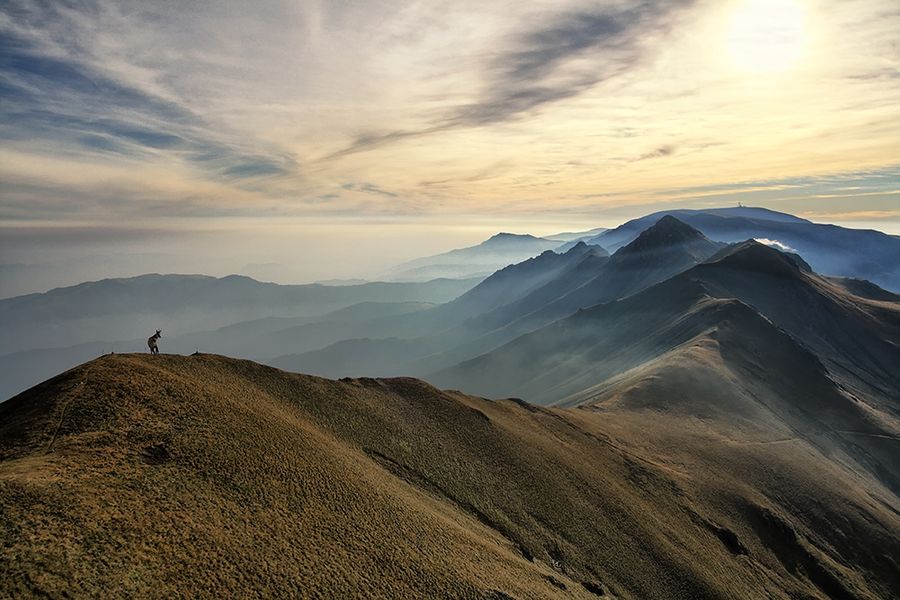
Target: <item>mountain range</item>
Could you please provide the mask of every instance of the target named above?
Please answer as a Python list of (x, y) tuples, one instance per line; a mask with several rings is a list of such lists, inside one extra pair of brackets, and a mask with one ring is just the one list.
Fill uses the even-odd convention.
[(546, 250), (564, 253), (580, 242), (601, 247), (611, 254), (632, 241), (642, 232), (665, 216), (672, 216), (700, 231), (711, 240), (724, 243), (734, 243), (750, 239), (758, 239), (787, 251), (801, 254), (817, 272), (830, 276), (840, 276), (869, 280), (889, 290), (900, 292), (900, 237), (872, 230), (851, 229), (830, 224), (820, 224), (789, 214), (758, 207), (737, 206), (724, 208), (676, 209), (661, 211), (628, 221), (616, 228), (597, 228), (580, 232), (559, 233), (539, 238), (525, 234), (500, 233), (478, 245), (407, 262), (394, 268), (384, 276), (390, 280), (421, 280), (439, 277), (484, 277), (508, 265), (533, 257)]
[[(505, 248), (531, 257), (501, 268), (471, 292), (479, 279), (402, 283), (375, 283), (339, 286), (284, 286), (260, 283), (246, 277), (148, 276), (95, 282), (0, 301), (0, 314), (8, 325), (0, 339), (0, 396), (12, 395), (54, 373), (108, 351), (141, 351), (147, 334), (158, 327), (164, 328), (164, 345), (174, 352), (216, 351), (304, 371), (332, 376), (408, 374), (425, 377), (491, 350), (580, 309), (632, 294), (700, 262), (723, 245), (681, 220), (696, 221), (719, 236), (726, 222), (734, 233), (751, 222), (766, 243), (786, 250), (788, 246), (777, 239), (786, 225), (816, 232), (823, 227), (793, 216), (757, 208), (739, 207), (653, 214), (610, 230), (558, 234), (554, 240), (500, 233), (478, 246), (448, 254), (478, 263), (478, 253), (494, 253)], [(864, 271), (891, 271), (890, 253), (898, 238), (876, 234), (887, 240), (887, 251), (874, 252)], [(381, 306), (389, 313), (352, 318), (325, 314), (353, 304)], [(875, 232), (840, 229), (840, 237), (855, 237), (862, 251), (869, 251), (865, 243)], [(858, 282), (858, 269), (839, 271), (846, 285), (872, 285)], [(652, 226), (661, 222), (664, 230), (654, 239), (648, 239)], [(678, 213), (681, 230), (667, 218)], [(248, 330), (238, 329), (231, 326), (246, 322)]]
[[(113, 280), (0, 302), (9, 346), (50, 339), (60, 344), (0, 356), (4, 379), (21, 388), (81, 361), (86, 361), (0, 404), (0, 592), (12, 597), (121, 595), (141, 597), (287, 595), (308, 597), (712, 599), (737, 598), (874, 600), (895, 597), (900, 579), (900, 296), (850, 271), (822, 273), (824, 238), (807, 237), (812, 259), (782, 232), (816, 232), (819, 226), (789, 215), (742, 208), (654, 215), (584, 239), (576, 234), (479, 279), (347, 286), (272, 286), (251, 280), (165, 277)], [(123, 342), (64, 343), (91, 335), (92, 327), (146, 332), (149, 318), (168, 319), (161, 355), (120, 353), (143, 348), (143, 336)], [(891, 241), (880, 238), (866, 270), (890, 274)], [(762, 223), (768, 233), (730, 241), (721, 237)], [(214, 355), (212, 351), (254, 358), (257, 362)]]
[(416, 338), (346, 340), (317, 351), (279, 357), (270, 362), (281, 368), (330, 376), (387, 374), (424, 376), (497, 347), (504, 343), (583, 308), (629, 295), (674, 275), (708, 258), (722, 247), (671, 216), (661, 220), (610, 257), (600, 248), (580, 243), (561, 254), (548, 251), (537, 257), (499, 271), (456, 300), (426, 312), (418, 318), (430, 317), (433, 321), (432, 331)]
[[(131, 278), (103, 280), (0, 301), (0, 318), (4, 325), (0, 334), (0, 397), (6, 398), (62, 370), (104, 353), (146, 350), (146, 338), (157, 328), (163, 329), (163, 345), (173, 341), (169, 348), (182, 353), (212, 348), (241, 355), (252, 354), (254, 348), (266, 347), (263, 357), (273, 350), (296, 351), (303, 343), (292, 343), (291, 328), (322, 321), (331, 323), (322, 334), (322, 345), (342, 339), (340, 332), (352, 333), (357, 322), (416, 310), (451, 300), (475, 285), (479, 280), (439, 280), (405, 283), (371, 283), (345, 286), (301, 285), (277, 285), (239, 276), (221, 278), (181, 275), (148, 275)], [(277, 330), (285, 331), (280, 345), (271, 339), (259, 340)], [(299, 339), (311, 342), (314, 336), (307, 329)]]
[(754, 207), (729, 208), (693, 210), (683, 209), (659, 212), (629, 221), (620, 226), (585, 240), (588, 244), (599, 245), (612, 252), (630, 242), (649, 226), (666, 216), (673, 216), (699, 230), (712, 240), (728, 243), (733, 243), (751, 239), (765, 240), (785, 250), (800, 254), (818, 272), (831, 276), (842, 276), (868, 280), (893, 291), (900, 291), (900, 237), (888, 235), (878, 231), (850, 229), (828, 224), (818, 224), (792, 215)]
[(596, 228), (591, 230), (580, 232), (568, 232), (546, 237), (537, 237), (527, 234), (499, 233), (477, 245), (407, 262), (393, 268), (385, 277), (390, 280), (405, 281), (419, 281), (437, 278), (461, 278), (484, 277), (511, 264), (531, 258), (547, 250), (555, 249), (566, 243), (575, 243), (582, 239), (588, 239), (605, 232), (606, 228)]
[[(717, 309), (720, 301), (736, 303), (758, 312), (763, 320), (789, 333), (807, 349), (819, 352), (838, 375), (864, 380), (885, 389), (900, 388), (900, 358), (896, 343), (900, 336), (896, 299), (887, 302), (880, 293), (875, 299), (858, 296), (837, 282), (816, 275), (803, 260), (750, 240), (727, 248), (706, 261), (638, 294), (582, 310), (569, 317), (542, 328), (468, 364), (467, 368), (484, 369), (491, 384), (503, 386), (502, 381), (515, 381), (518, 389), (530, 388), (532, 399), (547, 402), (563, 400), (565, 390), (577, 386), (572, 379), (580, 350), (578, 340), (608, 345), (594, 351), (605, 368), (623, 371), (637, 364), (622, 361), (625, 356), (641, 363), (664, 347), (666, 351), (682, 346), (692, 336), (706, 331), (705, 310)], [(491, 360), (492, 356), (502, 357), (509, 364), (520, 364), (521, 372), (506, 379)], [(533, 355), (567, 367), (557, 378), (546, 362), (534, 370), (523, 355)], [(527, 371), (555, 391), (547, 396), (521, 375)], [(471, 389), (477, 378), (470, 372), (460, 376)], [(676, 323), (678, 336), (665, 327)], [(558, 387), (560, 381), (569, 382), (570, 388)], [(561, 355), (556, 351), (561, 345), (568, 350)], [(532, 353), (539, 346), (544, 352)]]
[[(53, 374), (104, 352), (142, 351), (146, 336), (156, 328), (164, 329), (163, 345), (173, 352), (215, 351), (321, 375), (411, 375), (426, 377), (482, 354), (584, 308), (628, 296), (702, 262), (726, 243), (714, 239), (746, 232), (783, 251), (794, 248), (781, 240), (786, 227), (801, 231), (813, 247), (827, 246), (823, 227), (791, 215), (755, 208), (740, 208), (668, 211), (633, 220), (615, 229), (557, 234), (556, 239), (500, 234), (474, 247), (447, 254), (475, 263), (504, 249), (526, 256), (522, 261), (505, 264), (475, 288), (481, 278), (424, 282), (287, 286), (261, 283), (245, 277), (162, 276), (153, 275), (88, 283), (0, 301), (0, 314), (7, 325), (0, 340), (0, 396), (7, 397)], [(871, 255), (860, 268), (839, 269), (837, 274), (849, 288), (873, 287), (890, 296), (890, 292), (860, 278), (860, 272), (891, 272), (893, 262), (900, 264), (896, 238), (878, 233), (836, 228), (835, 239), (855, 239), (847, 255)], [(359, 303), (361, 312), (354, 317), (335, 311)], [(877, 251), (866, 240), (878, 238)], [(814, 269), (817, 263), (804, 254)]]
[[(399, 330), (420, 332), (420, 336), (408, 335), (394, 339), (383, 336), (340, 341), (331, 347), (273, 358), (267, 361), (279, 367), (331, 376), (358, 375), (412, 375), (426, 378), (435, 372), (494, 349), (505, 343), (584, 308), (628, 296), (700, 263), (725, 246), (725, 242), (715, 242), (699, 230), (671, 214), (658, 213), (608, 231), (588, 240), (563, 245), (553, 253), (559, 257), (554, 264), (566, 264), (564, 275), (556, 273), (547, 282), (523, 270), (520, 284), (513, 281), (517, 269), (533, 269), (535, 259), (498, 271), (460, 299), (418, 317), (433, 317), (432, 327)], [(818, 235), (820, 226), (796, 217), (763, 209), (741, 207), (703, 211), (671, 211), (704, 222), (729, 222), (733, 232), (752, 224), (757, 228), (749, 233), (763, 233), (771, 237), (760, 238), (767, 244), (796, 256), (792, 248), (773, 239), (784, 225), (797, 226)], [(861, 247), (854, 250), (858, 255), (870, 249), (863, 243), (873, 235), (884, 242), (882, 251), (874, 252), (865, 270), (883, 272), (892, 270), (891, 253), (896, 253), (900, 265), (900, 239), (875, 232), (839, 229), (844, 237), (858, 236)], [(594, 248), (594, 255), (585, 255), (583, 264), (567, 264), (574, 257), (581, 257), (586, 248)], [(853, 280), (859, 271), (851, 268), (837, 273), (846, 281)], [(451, 306), (469, 305), (469, 311), (452, 314)], [(605, 247), (595, 245), (604, 241), (613, 251), (612, 257), (605, 259)], [(549, 266), (552, 262), (545, 251), (540, 263)], [(541, 286), (519, 293), (534, 282), (541, 282)], [(491, 289), (501, 290), (499, 306)], [(492, 301), (479, 301), (491, 295)]]

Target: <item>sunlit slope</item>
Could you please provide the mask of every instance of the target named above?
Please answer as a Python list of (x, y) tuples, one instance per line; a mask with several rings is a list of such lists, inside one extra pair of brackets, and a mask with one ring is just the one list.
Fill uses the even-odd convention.
[(113, 355), (83, 365), (0, 405), (0, 579), (5, 596), (124, 595), (151, 597), (275, 594), (314, 597), (528, 598), (577, 597), (644, 598), (879, 598), (898, 583), (892, 557), (898, 556), (896, 499), (875, 481), (836, 462), (802, 440), (777, 447), (735, 433), (726, 441), (698, 424), (683, 434), (704, 450), (691, 465), (670, 448), (653, 446), (658, 435), (649, 429), (642, 448), (633, 443), (641, 426), (634, 410), (615, 419), (594, 411), (539, 408), (512, 401), (493, 402), (438, 390), (413, 379), (328, 381), (216, 356)]

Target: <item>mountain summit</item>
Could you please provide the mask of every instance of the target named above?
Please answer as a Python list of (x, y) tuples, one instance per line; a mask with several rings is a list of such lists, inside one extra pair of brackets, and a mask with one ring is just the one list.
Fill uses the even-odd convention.
[(492, 236), (478, 245), (485, 247), (511, 245), (519, 244), (524, 242), (526, 243), (538, 241), (542, 241), (546, 242), (547, 240), (528, 234), (518, 234), (505, 232), (501, 232)]
[(711, 243), (701, 232), (673, 216), (665, 215), (658, 221), (639, 234), (637, 238), (626, 246), (632, 252), (641, 252), (664, 247), (672, 247), (700, 241), (705, 241)]
[(812, 271), (811, 267), (797, 254), (786, 253), (754, 240), (747, 241), (728, 247), (712, 258), (709, 262), (717, 262), (724, 266), (731, 266), (737, 269), (775, 274), (788, 275), (795, 274), (801, 271), (808, 272)]
[(556, 299), (529, 317), (531, 324), (546, 324), (557, 318), (569, 315), (580, 309), (628, 296), (663, 281), (708, 259), (724, 246), (712, 241), (695, 229), (674, 217), (665, 216), (644, 231), (634, 240), (614, 253), (609, 260), (597, 269), (590, 280), (581, 283), (575, 288), (560, 287)]

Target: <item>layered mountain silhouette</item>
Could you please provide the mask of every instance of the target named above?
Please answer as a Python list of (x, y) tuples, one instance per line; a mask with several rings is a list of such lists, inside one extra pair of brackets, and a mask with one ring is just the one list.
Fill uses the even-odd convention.
[(600, 247), (590, 246), (580, 242), (564, 253), (557, 253), (550, 250), (545, 251), (538, 256), (501, 269), (458, 298), (433, 312), (446, 314), (453, 319), (467, 318), (490, 312), (500, 307), (507, 306), (518, 298), (526, 298), (535, 291), (557, 285), (560, 279), (581, 268), (586, 264), (601, 264), (610, 255)]
[(665, 216), (673, 216), (699, 230), (712, 240), (729, 243), (734, 243), (750, 239), (769, 240), (803, 256), (817, 272), (827, 275), (848, 277), (868, 280), (894, 291), (900, 291), (900, 238), (871, 230), (855, 230), (832, 225), (814, 223), (791, 215), (761, 208), (747, 207), (692, 210), (682, 209), (659, 212), (627, 222), (620, 226), (587, 239), (586, 243), (601, 245), (611, 253), (634, 240), (642, 232)]
[[(236, 323), (212, 330), (181, 333), (166, 334), (160, 343), (170, 353), (190, 354), (196, 351), (213, 349), (226, 354), (262, 360), (275, 354), (319, 349), (344, 339), (366, 333), (379, 336), (391, 335), (398, 327), (412, 322), (411, 315), (432, 308), (435, 304), (418, 302), (362, 302), (321, 315), (298, 317), (265, 317)], [(42, 348), (17, 352), (0, 356), (0, 398), (7, 398), (55, 374), (98, 356), (112, 352), (122, 353), (143, 351), (147, 348), (146, 335), (131, 340), (95, 341), (58, 348)], [(146, 319), (136, 319), (148, 326)]]
[[(0, 403), (0, 589), (9, 597), (126, 595), (138, 597), (270, 595), (395, 598), (592, 598), (651, 599), (741, 598), (871, 600), (894, 597), (900, 581), (900, 296), (858, 276), (830, 277), (817, 272), (823, 255), (811, 257), (786, 236), (731, 240), (709, 224), (727, 221), (732, 235), (751, 227), (815, 233), (802, 218), (743, 208), (655, 215), (600, 234), (611, 254), (591, 239), (533, 253), (482, 280), (354, 286), (270, 286), (246, 279), (212, 278), (113, 280), (0, 303), (10, 345), (30, 327), (61, 346), (0, 357), (3, 372), (39, 379), (39, 369), (109, 352), (91, 343), (61, 347), (99, 325), (160, 316), (157, 306), (177, 305), (171, 322), (214, 324), (162, 338), (162, 355), (107, 353)], [(287, 370), (346, 377), (341, 381), (291, 373), (257, 363), (191, 351), (200, 346), (264, 360)], [(891, 272), (878, 254), (868, 272)]]
[[(559, 234), (544, 239), (502, 233), (473, 248), (450, 253), (469, 267), (482, 271), (478, 256), (506, 250), (513, 252), (500, 257), (495, 275), (484, 286), (460, 297), (481, 279), (348, 286), (282, 286), (262, 283), (244, 277), (159, 276), (106, 280), (0, 301), (0, 315), (6, 325), (0, 338), (0, 397), (7, 397), (50, 375), (106, 351), (140, 351), (149, 332), (161, 327), (164, 331), (163, 347), (173, 352), (214, 351), (330, 376), (410, 374), (424, 376), (497, 348), (514, 339), (578, 310), (627, 296), (707, 259), (712, 245), (757, 237), (783, 249), (798, 250), (817, 272), (842, 276), (831, 281), (861, 296), (878, 295), (889, 303), (892, 293), (865, 279), (871, 273), (876, 282), (889, 285), (892, 265), (900, 264), (896, 236), (817, 225), (790, 215), (755, 208), (706, 209), (652, 214), (612, 230)], [(374, 308), (367, 318), (325, 314), (354, 304), (384, 307), (384, 315)], [(679, 227), (663, 217), (676, 215), (683, 232), (694, 240), (679, 243), (675, 231), (668, 240), (664, 229)], [(839, 262), (823, 263), (823, 252), (845, 256)], [(691, 222), (694, 232), (686, 232), (684, 226)]]
[[(799, 257), (789, 255), (751, 240), (725, 249), (708, 260), (666, 281), (627, 298), (589, 308), (518, 339), (496, 350), (444, 372), (435, 379), (443, 385), (461, 383), (472, 392), (490, 395), (519, 395), (527, 390), (529, 399), (542, 403), (569, 402), (569, 396), (639, 366), (681, 346), (716, 325), (721, 306), (758, 313), (758, 321), (786, 334), (801, 352), (814, 353), (829, 367), (830, 375), (850, 387), (897, 398), (900, 387), (900, 321), (900, 307), (896, 303), (854, 295), (846, 287), (815, 274)], [(752, 332), (747, 331), (747, 340), (753, 340)]]
[(516, 395), (537, 403), (567, 406), (628, 407), (745, 422), (754, 428), (768, 422), (839, 449), (865, 465), (895, 492), (900, 488), (900, 473), (896, 461), (900, 438), (900, 304), (853, 295), (846, 288), (813, 273), (802, 260), (751, 240), (725, 249), (703, 264), (628, 298), (590, 308), (524, 336), (492, 352), (431, 376), (434, 383), (492, 397)]
[(559, 246), (564, 240), (541, 238), (526, 234), (499, 233), (477, 245), (407, 262), (393, 268), (387, 275), (389, 279), (401, 281), (421, 281), (444, 277), (457, 278), (484, 277), (510, 264), (522, 261)]
[(566, 242), (577, 242), (592, 238), (608, 230), (608, 228), (602, 227), (598, 227), (590, 230), (577, 232), (562, 232), (546, 236), (546, 239), (549, 239)]
[[(776, 227), (780, 224), (811, 224), (810, 221), (792, 215), (763, 208), (751, 207), (729, 207), (727, 208), (697, 209), (675, 209), (653, 213), (626, 222), (619, 226), (600, 233), (585, 241), (589, 243), (601, 244), (614, 250), (628, 244), (649, 227), (666, 216), (674, 217), (697, 228), (702, 229), (696, 223), (724, 225), (730, 219), (738, 219), (737, 224), (753, 223), (760, 227)], [(741, 241), (752, 236), (742, 236)]]
[(559, 233), (544, 237), (537, 237), (527, 234), (499, 233), (474, 246), (453, 250), (442, 254), (413, 260), (395, 267), (386, 274), (386, 279), (401, 281), (420, 281), (438, 278), (465, 278), (484, 277), (511, 264), (518, 263), (538, 255), (545, 251), (559, 248), (563, 244), (571, 244), (566, 250), (580, 241), (590, 239), (608, 230), (601, 227), (585, 231)]
[(0, 318), (5, 326), (0, 331), (0, 399), (4, 399), (56, 373), (107, 352), (132, 352), (146, 349), (146, 337), (157, 328), (163, 328), (162, 348), (184, 353), (209, 349), (260, 359), (287, 352), (316, 349), (365, 330), (359, 323), (366, 322), (373, 335), (386, 335), (395, 328), (379, 320), (408, 313), (452, 300), (475, 285), (479, 280), (438, 280), (409, 283), (372, 283), (348, 286), (265, 284), (240, 275), (221, 278), (178, 275), (147, 275), (133, 278), (103, 280), (0, 301)]
[[(0, 336), (0, 354), (37, 348), (58, 347), (100, 339), (128, 339), (142, 334), (151, 324), (164, 322), (171, 331), (196, 331), (226, 326), (243, 320), (272, 316), (307, 316), (325, 313), (362, 302), (446, 302), (465, 292), (479, 281), (442, 279), (416, 283), (378, 282), (350, 286), (286, 285), (259, 282), (247, 277), (234, 275), (221, 278), (196, 275), (152, 275), (121, 279), (110, 279), (0, 300), (0, 316), (5, 325)], [(116, 337), (110, 338), (108, 332), (116, 333)]]
[(580, 242), (563, 254), (547, 252), (536, 258), (498, 271), (459, 299), (431, 311), (437, 318), (434, 330), (444, 327), (445, 331), (412, 339), (364, 339), (344, 341), (333, 347), (302, 354), (279, 357), (272, 363), (282, 368), (331, 376), (353, 375), (382, 373), (424, 375), (495, 348), (512, 339), (589, 306), (626, 296), (666, 279), (710, 257), (722, 247), (675, 218), (669, 217), (650, 227), (635, 240), (609, 258), (603, 251)]
[(556, 298), (542, 306), (527, 299), (513, 310), (511, 316), (523, 316), (529, 314), (528, 309), (533, 307), (542, 311), (534, 317), (546, 321), (570, 314), (579, 309), (610, 300), (624, 297), (664, 280), (707, 259), (723, 246), (711, 241), (698, 231), (673, 217), (666, 216), (648, 228), (629, 244), (616, 251), (607, 263), (599, 267), (592, 278), (585, 282), (575, 281), (573, 285), (554, 285), (550, 288), (559, 292)]
[[(472, 320), (486, 312), (504, 306), (521, 297), (570, 275), (573, 270), (588, 264), (601, 263), (608, 258), (604, 249), (580, 243), (563, 254), (546, 251), (535, 257), (501, 269), (458, 298), (441, 306), (392, 321), (394, 335), (376, 332), (371, 329), (360, 329), (367, 337), (351, 338), (314, 351), (280, 356), (268, 361), (278, 366), (329, 376), (341, 377), (350, 373), (375, 375), (380, 372), (393, 373), (428, 370), (411, 366), (418, 360), (468, 341), (485, 331)], [(395, 332), (403, 332), (402, 338)]]
[[(680, 349), (685, 362), (654, 363), (652, 379), (623, 381), (620, 394), (592, 395), (580, 409), (541, 408), (516, 400), (491, 401), (439, 390), (413, 378), (324, 380), (218, 356), (117, 355), (103, 357), (60, 375), (0, 405), (0, 561), (4, 590), (11, 596), (243, 596), (258, 594), (382, 598), (614, 598), (653, 599), (754, 598), (888, 598), (900, 584), (897, 497), (866, 462), (869, 458), (832, 437), (831, 423), (866, 410), (847, 408), (811, 354), (744, 303), (708, 297), (691, 318), (711, 324), (703, 338)], [(731, 381), (740, 368), (762, 367), (759, 348), (787, 361), (781, 370), (753, 374), (760, 386), (742, 388)], [(670, 301), (685, 306), (698, 297), (699, 283)], [(874, 425), (848, 420), (862, 434), (876, 435)]]

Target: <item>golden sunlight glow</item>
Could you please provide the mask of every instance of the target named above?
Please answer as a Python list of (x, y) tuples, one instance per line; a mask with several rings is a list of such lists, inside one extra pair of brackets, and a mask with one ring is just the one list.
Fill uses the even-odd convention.
[(727, 50), (733, 64), (742, 71), (757, 73), (775, 73), (789, 70), (797, 63), (803, 52), (807, 37), (805, 7), (798, 0), (744, 0), (735, 7), (727, 29)]

